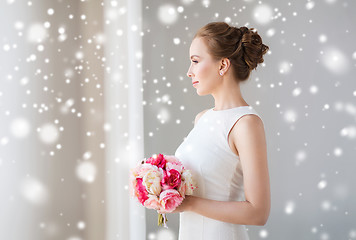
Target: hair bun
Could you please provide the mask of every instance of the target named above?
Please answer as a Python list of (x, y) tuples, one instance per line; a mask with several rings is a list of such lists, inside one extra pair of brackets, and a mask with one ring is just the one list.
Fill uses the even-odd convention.
[(264, 62), (263, 55), (269, 50), (268, 46), (267, 46), (262, 43), (262, 39), (254, 28), (240, 27), (240, 31), (243, 33), (242, 36), (241, 40), (242, 50), (243, 51), (242, 56), (249, 68), (251, 70), (255, 69), (259, 63), (263, 63)]
[(250, 30), (246, 27), (244, 26), (237, 29), (240, 30), (242, 34), (241, 33), (242, 36)]

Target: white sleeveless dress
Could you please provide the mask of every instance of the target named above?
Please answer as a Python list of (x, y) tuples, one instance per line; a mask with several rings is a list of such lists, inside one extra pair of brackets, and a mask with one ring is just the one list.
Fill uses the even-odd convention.
[[(175, 155), (192, 174), (197, 184), (198, 188), (194, 190), (193, 195), (204, 198), (221, 201), (245, 201), (243, 185), (243, 174), (241, 164), (239, 158), (230, 148), (228, 142), (228, 134), (238, 119), (247, 114), (254, 114), (260, 117), (256, 111), (250, 106), (241, 106), (239, 107), (216, 111), (211, 108), (204, 113), (182, 143), (176, 150)], [(182, 212), (180, 215), (179, 240), (247, 240), (249, 239), (245, 226), (216, 220), (202, 216), (193, 212)]]

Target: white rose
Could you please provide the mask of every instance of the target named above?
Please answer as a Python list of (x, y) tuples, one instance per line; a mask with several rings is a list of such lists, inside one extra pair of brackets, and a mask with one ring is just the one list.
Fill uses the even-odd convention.
[(149, 164), (143, 163), (145, 164), (141, 164), (140, 168), (139, 168), (137, 176), (141, 178), (147, 174), (147, 172), (152, 171), (158, 171), (158, 170), (157, 166)]
[(155, 170), (150, 170), (145, 174), (143, 178), (143, 182), (142, 182), (148, 192), (149, 193), (154, 195), (159, 196), (159, 195), (161, 191), (161, 183), (160, 185), (161, 178), (161, 174), (159, 171)]
[(196, 187), (196, 185), (193, 179), (191, 172), (188, 170), (184, 170), (182, 174), (182, 179), (185, 185), (185, 195), (192, 195), (193, 193), (193, 191)]

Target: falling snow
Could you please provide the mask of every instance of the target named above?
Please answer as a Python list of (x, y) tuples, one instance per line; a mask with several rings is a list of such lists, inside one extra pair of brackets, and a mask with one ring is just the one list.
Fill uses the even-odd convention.
[(77, 166), (76, 173), (79, 179), (85, 182), (86, 182), (90, 183), (94, 181), (97, 173), (97, 170), (95, 166), (92, 162), (84, 161), (86, 162), (82, 162)]
[[(128, 164), (126, 159), (104, 154), (109, 148), (118, 151), (131, 149), (134, 145), (110, 145), (105, 140), (116, 132), (120, 139), (133, 139), (145, 144), (145, 155), (159, 151), (174, 152), (192, 128), (196, 114), (214, 105), (213, 98), (198, 96), (187, 75), (189, 64), (189, 47), (196, 30), (209, 21), (224, 21), (237, 27), (246, 26), (256, 28), (270, 49), (263, 63), (254, 71), (242, 92), (246, 99), (262, 116), (266, 132), (271, 183), (272, 205), (270, 219), (266, 226), (248, 229), (251, 239), (356, 239), (354, 192), (356, 144), (356, 64), (355, 1), (345, 0), (274, 2), (248, 0), (240, 1), (184, 0), (165, 3), (158, 1), (142, 1), (142, 24), (121, 25), (130, 10), (119, 1), (30, 1), (8, 0), (0, 2), (0, 13), (3, 17), (0, 50), (0, 110), (2, 127), (0, 131), (0, 185), (2, 190), (0, 203), (5, 212), (0, 218), (5, 230), (17, 224), (19, 213), (46, 213), (35, 218), (24, 214), (22, 223), (39, 232), (35, 239), (51, 239), (84, 240), (91, 220), (83, 214), (87, 205), (103, 214), (109, 201), (105, 193), (105, 178), (115, 176), (115, 171), (105, 165), (111, 161), (119, 168)], [(133, 109), (125, 97), (134, 85), (125, 79), (130, 68), (143, 72), (142, 86), (137, 93), (143, 93), (142, 105), (144, 112), (143, 135), (130, 136), (131, 129), (116, 129), (128, 120), (127, 111)], [(170, 229), (156, 228), (156, 215), (154, 211), (146, 211), (147, 238), (151, 240), (178, 239), (178, 216), (171, 216)], [(135, 33), (142, 42), (142, 51), (138, 50), (130, 57), (119, 52), (128, 46), (122, 44), (128, 33)], [(114, 100), (108, 98), (108, 91), (115, 86), (121, 87)], [(0, 232), (0, 239), (15, 239), (9, 233)], [(25, 225), (21, 225), (15, 234), (27, 234)], [(108, 63), (117, 55), (121, 59), (113, 66)], [(142, 64), (132, 65), (130, 59), (142, 60)], [(106, 31), (113, 26), (113, 39)], [(117, 122), (107, 121), (110, 113)], [(125, 184), (121, 188), (126, 191), (130, 188)], [(186, 149), (193, 152), (192, 145)]]

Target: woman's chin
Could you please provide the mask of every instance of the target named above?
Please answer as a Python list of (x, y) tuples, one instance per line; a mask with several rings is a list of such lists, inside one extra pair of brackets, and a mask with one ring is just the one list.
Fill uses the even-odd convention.
[(198, 95), (201, 96), (205, 96), (210, 94), (208, 93), (201, 93), (197, 92)]
[(198, 88), (197, 93), (199, 96), (204, 96), (209, 94), (209, 93), (201, 91), (200, 92)]

